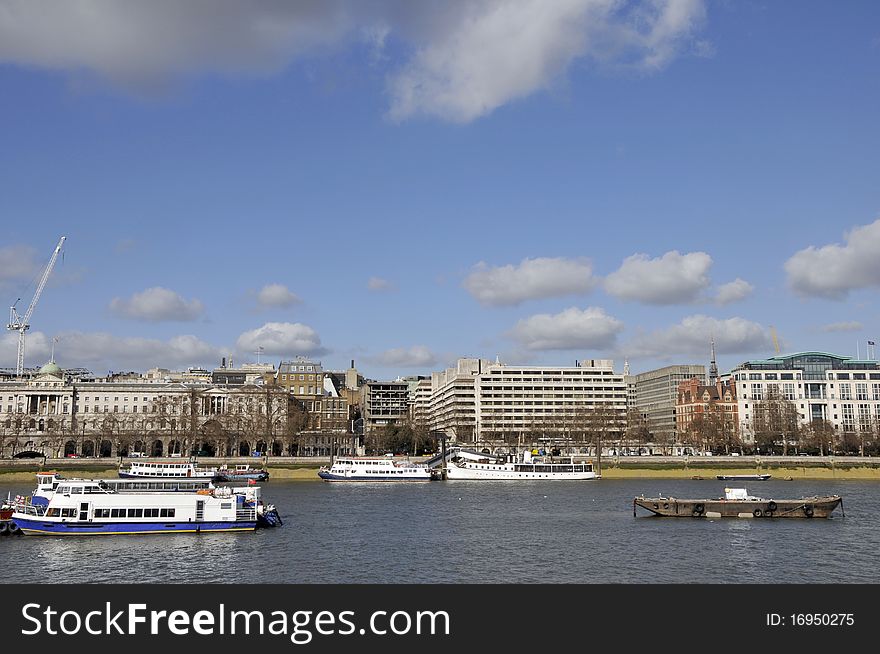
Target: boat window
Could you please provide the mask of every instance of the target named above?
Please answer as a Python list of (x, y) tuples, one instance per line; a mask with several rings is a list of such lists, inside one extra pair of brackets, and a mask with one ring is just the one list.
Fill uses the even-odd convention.
[(148, 508), (144, 509), (144, 517), (159, 517), (159, 509), (157, 508)]
[(111, 509), (111, 517), (116, 518), (120, 518), (125, 517), (125, 509), (121, 509), (113, 508), (115, 509)]
[(127, 517), (143, 517), (143, 509), (137, 508), (129, 508), (127, 511)]
[(174, 517), (175, 515), (175, 509), (173, 508), (163, 508), (161, 509), (160, 510), (160, 517)]
[(94, 518), (106, 518), (110, 517), (110, 509), (104, 509), (98, 508), (94, 510)]
[(61, 510), (61, 517), (75, 517), (76, 513), (76, 509), (74, 508), (64, 508), (62, 509)]

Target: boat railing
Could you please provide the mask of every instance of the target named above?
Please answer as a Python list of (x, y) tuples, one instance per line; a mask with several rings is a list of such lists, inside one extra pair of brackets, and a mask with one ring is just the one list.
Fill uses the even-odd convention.
[(15, 512), (17, 513), (39, 517), (44, 517), (48, 507), (41, 505), (33, 505), (29, 503), (17, 503), (15, 506)]
[(236, 509), (236, 521), (252, 521), (256, 520), (256, 509), (254, 508), (248, 509)]

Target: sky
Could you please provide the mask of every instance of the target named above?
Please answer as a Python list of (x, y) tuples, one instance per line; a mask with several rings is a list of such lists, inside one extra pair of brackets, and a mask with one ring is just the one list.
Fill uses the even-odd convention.
[[(533, 0), (314, 2), (192, 0), (186, 3), (100, 0), (0, 0), (0, 298), (24, 314), (59, 238), (67, 239), (30, 320), (24, 365), (37, 367), (50, 360), (95, 372), (218, 366), (222, 356), (239, 363), (310, 357), (333, 371), (355, 366), (369, 378), (384, 380), (444, 369), (460, 357), (480, 357), (515, 365), (571, 365), (583, 359), (613, 359), (615, 370), (637, 373), (672, 364), (708, 363), (713, 338), (720, 370), (775, 354), (774, 333), (781, 353), (815, 350), (865, 358), (868, 342), (880, 339), (878, 296), (880, 285), (880, 5), (874, 2), (761, 2), (749, 0)], [(17, 332), (0, 336), (0, 367), (15, 367)]]

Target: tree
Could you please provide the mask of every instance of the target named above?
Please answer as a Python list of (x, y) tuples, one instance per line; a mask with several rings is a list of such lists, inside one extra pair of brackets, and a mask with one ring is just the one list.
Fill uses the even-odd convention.
[(614, 437), (618, 438), (625, 427), (623, 418), (617, 410), (605, 403), (599, 403), (585, 409), (577, 413), (577, 428), (584, 436), (584, 440), (594, 443), (597, 460), (596, 470), (597, 474), (601, 474), (601, 460), (603, 443)]
[(800, 428), (797, 408), (794, 402), (784, 398), (775, 386), (770, 386), (767, 390), (767, 397), (755, 401), (753, 411), (753, 428), (756, 444), (765, 449), (772, 450), (780, 438), (782, 442), (782, 455), (787, 455), (789, 443), (798, 444), (801, 432)]

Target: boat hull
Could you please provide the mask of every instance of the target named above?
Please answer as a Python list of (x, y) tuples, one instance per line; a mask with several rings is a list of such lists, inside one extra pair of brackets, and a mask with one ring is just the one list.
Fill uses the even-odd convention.
[(320, 478), (326, 481), (339, 482), (404, 482), (430, 481), (433, 479), (433, 475), (405, 475), (391, 476), (373, 475), (369, 476), (365, 475), (353, 475), (349, 476), (332, 473), (325, 471), (319, 471), (318, 474)]
[(257, 521), (225, 522), (138, 522), (124, 523), (78, 522), (72, 521), (58, 522), (15, 516), (14, 521), (25, 535), (106, 535), (196, 533), (223, 532), (236, 532), (255, 531)]
[(635, 497), (634, 502), (634, 513), (637, 506), (646, 509), (657, 516), (674, 517), (715, 518), (719, 517), (790, 518), (829, 518), (834, 510), (841, 504), (842, 500), (839, 496), (829, 496), (782, 500), (763, 499), (745, 500), (656, 498)]

